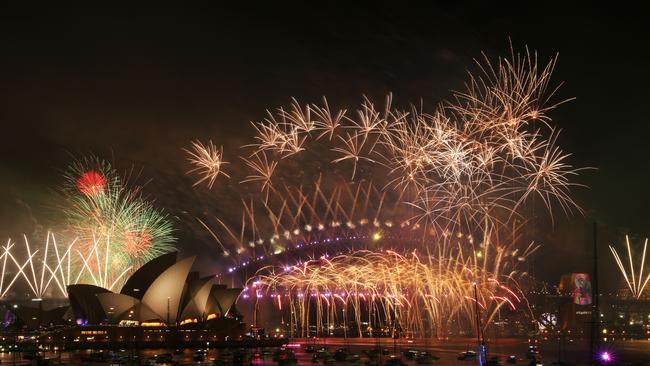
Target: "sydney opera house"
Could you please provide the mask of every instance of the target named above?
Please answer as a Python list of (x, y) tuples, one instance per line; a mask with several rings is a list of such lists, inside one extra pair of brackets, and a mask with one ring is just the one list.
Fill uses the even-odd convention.
[(110, 323), (111, 324), (136, 325), (140, 324), (181, 325), (208, 321), (227, 316), (241, 289), (229, 289), (224, 285), (214, 284), (214, 276), (200, 278), (197, 272), (190, 272), (195, 257), (186, 258), (177, 262), (175, 252), (157, 258), (144, 265), (129, 278), (119, 293), (114, 293), (100, 287), (85, 284), (68, 286), (68, 291), (71, 308), (75, 320), (79, 325)]
[(164, 342), (221, 341), (241, 337), (245, 327), (234, 305), (242, 289), (229, 288), (225, 285), (215, 283), (215, 276), (200, 277), (199, 273), (191, 271), (195, 256), (177, 261), (176, 253), (168, 253), (145, 264), (128, 279), (118, 294), (104, 288), (86, 284), (68, 285), (69, 306), (62, 307), (46, 311), (24, 306), (12, 309), (18, 325), (24, 329), (55, 325), (73, 325), (61, 328), (57, 337), (67, 342), (122, 342), (126, 341), (149, 342)]

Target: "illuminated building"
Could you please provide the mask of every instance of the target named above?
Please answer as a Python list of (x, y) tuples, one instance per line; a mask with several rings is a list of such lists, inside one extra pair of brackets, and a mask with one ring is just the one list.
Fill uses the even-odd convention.
[(68, 287), (69, 297), (76, 323), (81, 325), (118, 324), (165, 325), (181, 325), (212, 320), (226, 316), (242, 289), (227, 289), (225, 285), (214, 284), (214, 276), (199, 278), (198, 272), (190, 272), (195, 256), (176, 261), (176, 253), (171, 253), (159, 257), (145, 264), (128, 279), (119, 294), (92, 285), (72, 285)]

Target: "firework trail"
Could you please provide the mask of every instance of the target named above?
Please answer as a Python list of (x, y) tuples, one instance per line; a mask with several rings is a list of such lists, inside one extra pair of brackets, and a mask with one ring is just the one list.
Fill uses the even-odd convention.
[[(509, 278), (510, 274), (504, 275), (489, 273), (472, 257), (455, 256), (438, 258), (420, 255), (415, 251), (403, 255), (393, 251), (359, 251), (330, 258), (324, 257), (287, 267), (262, 268), (259, 275), (252, 278), (241, 297), (266, 296), (274, 300), (280, 312), (284, 303), (291, 320), (291, 329), (297, 329), (297, 336), (309, 336), (310, 325), (316, 325), (317, 335), (326, 334), (331, 325), (341, 321), (345, 315), (355, 320), (358, 336), (372, 336), (371, 328), (388, 329), (397, 322), (403, 331), (419, 335), (431, 335), (438, 331), (438, 336), (462, 315), (471, 320), (474, 305), (473, 284), (477, 284), (479, 290), (478, 303), (490, 317), (503, 307), (513, 311), (522, 303), (517, 288), (512, 289), (494, 278), (498, 276)], [(310, 307), (316, 311), (315, 324), (311, 323), (314, 317)], [(361, 328), (365, 320), (369, 326)]]
[(629, 236), (625, 237), (629, 268), (626, 267), (623, 261), (614, 247), (610, 245), (609, 247), (619, 269), (624, 278), (632, 296), (636, 299), (639, 299), (643, 294), (647, 284), (650, 280), (650, 273), (644, 279), (643, 275), (645, 268), (646, 250), (647, 252), (648, 239), (645, 239), (640, 263), (636, 271), (635, 269), (633, 257), (635, 257), (630, 245)]
[(203, 145), (200, 141), (193, 141), (191, 149), (185, 149), (189, 157), (188, 161), (195, 167), (188, 172), (188, 174), (196, 172), (202, 176), (194, 185), (198, 185), (206, 181), (209, 188), (211, 188), (219, 175), (223, 175), (228, 178), (230, 177), (222, 170), (222, 166), (229, 163), (222, 160), (223, 152), (223, 148), (222, 147), (218, 149), (210, 140), (207, 145)]
[(23, 235), (24, 251), (16, 251), (16, 244), (9, 239), (6, 245), (2, 247), (0, 280), (0, 297), (4, 297), (16, 286), (20, 286), (30, 292), (32, 299), (39, 300), (46, 298), (67, 298), (67, 286), (80, 283), (88, 283), (114, 291), (120, 283), (125, 279), (125, 275), (131, 271), (132, 267), (112, 270), (108, 267), (114, 262), (111, 257), (112, 253), (110, 241), (107, 237), (102, 242), (94, 238), (93, 249), (85, 255), (76, 248), (77, 240), (72, 240), (68, 245), (60, 246), (53, 232), (47, 232), (45, 244), (32, 247), (26, 235)]
[(26, 284), (27, 288), (36, 299), (43, 299), (47, 293), (56, 297), (61, 296), (65, 297), (67, 293), (66, 287), (70, 283), (72, 248), (76, 241), (72, 241), (65, 249), (59, 247), (53, 233), (48, 232), (44, 246), (37, 249), (30, 246), (27, 236), (23, 235), (25, 253), (24, 257), (14, 255), (13, 251), (16, 244), (9, 239), (6, 245), (2, 247), (3, 252), (0, 258), (2, 265), (0, 276), (0, 296), (4, 297), (16, 283)]
[[(547, 92), (555, 61), (539, 66), (536, 57), (527, 52), (492, 64), (487, 58), (479, 64), (480, 75), (470, 75), (466, 90), (455, 92), (450, 100), (429, 114), (414, 108), (404, 111), (393, 108), (390, 95), (381, 109), (366, 97), (358, 110), (343, 109), (333, 111), (325, 99), (321, 105), (302, 105), (294, 99), (288, 109), (280, 108), (261, 122), (254, 122), (254, 142), (241, 147), (244, 172), (233, 172), (240, 185), (258, 185), (263, 208), (256, 211), (275, 217), (272, 227), (287, 227), (280, 220), (287, 209), (300, 210), (290, 213), (300, 221), (309, 221), (303, 216), (320, 216), (313, 213), (319, 201), (329, 207), (348, 206), (336, 198), (341, 186), (351, 192), (362, 188), (392, 203), (391, 214), (401, 218), (402, 223), (418, 223), (425, 232), (432, 229), (439, 233), (471, 230), (478, 227), (505, 225), (514, 217), (520, 218), (526, 204), (537, 197), (552, 215), (555, 205), (567, 212), (578, 208), (570, 196), (571, 178), (581, 170), (566, 163), (569, 155), (556, 146), (557, 133), (547, 113), (559, 104), (548, 102), (555, 91)], [(205, 146), (195, 142), (188, 160), (195, 165), (197, 156), (207, 156), (204, 166), (221, 166), (222, 150), (215, 156), (216, 147), (211, 143)], [(209, 187), (223, 170), (206, 169), (196, 182), (210, 180)], [(288, 191), (298, 191), (297, 195), (311, 198), (296, 205), (296, 199), (287, 198)], [(248, 222), (249, 232), (261, 232), (253, 227), (258, 223)], [(327, 224), (321, 218), (321, 222), (305, 222), (314, 227)], [(261, 239), (270, 247), (270, 238), (254, 237), (253, 242)], [(340, 216), (354, 216), (355, 212), (343, 212)]]
[(72, 257), (75, 240), (71, 241), (67, 246), (60, 248), (54, 233), (48, 232), (46, 236), (45, 245), (38, 248), (32, 248), (26, 235), (23, 235), (24, 255), (14, 254), (16, 244), (9, 239), (6, 245), (2, 247), (3, 252), (0, 258), (2, 265), (0, 276), (0, 296), (4, 297), (17, 283), (25, 284), (35, 299), (42, 299), (47, 296), (54, 297), (67, 297), (67, 285), (71, 284), (71, 276), (74, 270)]
[[(228, 215), (199, 219), (217, 240), (220, 250), (226, 255), (236, 252), (230, 272), (246, 267), (250, 275), (266, 263), (300, 261), (300, 255), (290, 257), (287, 252), (311, 251), (312, 258), (335, 251), (331, 243), (344, 242), (355, 249), (397, 248), (399, 252), (419, 249), (433, 263), (458, 263), (458, 258), (475, 258), (465, 269), (505, 283), (527, 274), (516, 267), (538, 248), (534, 243), (522, 241), (521, 234), (529, 222), (526, 218), (539, 200), (551, 219), (557, 207), (567, 214), (580, 209), (570, 197), (570, 188), (580, 185), (571, 180), (581, 171), (568, 163), (569, 155), (556, 145), (558, 132), (547, 113), (563, 102), (551, 102), (555, 90), (548, 87), (556, 60), (540, 65), (535, 55), (527, 51), (493, 63), (486, 57), (478, 63), (478, 74), (471, 74), (464, 90), (453, 93), (450, 99), (431, 112), (413, 106), (405, 110), (393, 107), (391, 95), (380, 105), (365, 97), (358, 108), (333, 109), (325, 98), (322, 104), (300, 104), (295, 98), (289, 107), (267, 112), (265, 120), (252, 123), (255, 135), (250, 143), (233, 152), (242, 162), (240, 169), (230, 166), (231, 185), (213, 185), (229, 191), (229, 195), (241, 199), (242, 214), (238, 219)], [(187, 157), (193, 165), (195, 156), (210, 156), (210, 148), (194, 143), (195, 151)], [(484, 299), (510, 306), (511, 296), (492, 293)], [(205, 170), (196, 180), (214, 182), (214, 171)], [(449, 292), (456, 304), (464, 303), (462, 292)], [(437, 274), (459, 276), (457, 266), (451, 265), (450, 273)], [(447, 315), (460, 311), (442, 307)]]

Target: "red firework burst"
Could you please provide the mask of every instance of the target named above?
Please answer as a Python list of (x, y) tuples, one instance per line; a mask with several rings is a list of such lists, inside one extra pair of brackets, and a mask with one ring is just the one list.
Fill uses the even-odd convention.
[(124, 251), (129, 254), (133, 256), (138, 256), (147, 253), (151, 245), (152, 238), (148, 231), (145, 230), (140, 232), (128, 231), (125, 234), (125, 242)]
[(79, 191), (88, 196), (93, 197), (100, 193), (105, 189), (106, 185), (106, 180), (104, 176), (100, 173), (96, 171), (87, 171), (80, 175), (80, 176), (77, 180), (76, 185)]

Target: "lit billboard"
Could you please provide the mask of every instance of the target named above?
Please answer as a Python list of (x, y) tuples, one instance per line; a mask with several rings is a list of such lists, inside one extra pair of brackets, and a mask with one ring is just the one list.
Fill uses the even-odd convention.
[(590, 278), (588, 274), (584, 273), (572, 273), (571, 277), (572, 291), (573, 302), (578, 305), (590, 305), (592, 302), (592, 288)]

